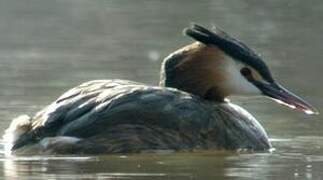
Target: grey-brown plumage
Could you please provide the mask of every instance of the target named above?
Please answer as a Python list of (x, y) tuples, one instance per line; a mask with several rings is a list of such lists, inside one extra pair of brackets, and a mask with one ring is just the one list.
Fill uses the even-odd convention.
[[(67, 92), (42, 111), (32, 118), (32, 130), (23, 135), (17, 142), (13, 149), (20, 153), (30, 153), (42, 151), (42, 153), (113, 153), (138, 152), (146, 150), (168, 149), (177, 150), (208, 149), (225, 149), (234, 150), (239, 149), (266, 150), (271, 147), (265, 132), (255, 119), (238, 107), (229, 103), (216, 104), (193, 95), (172, 88), (154, 87), (123, 80), (99, 80), (85, 83)], [(42, 147), (39, 142), (47, 137), (60, 137), (62, 136), (78, 137), (82, 139), (76, 143)]]

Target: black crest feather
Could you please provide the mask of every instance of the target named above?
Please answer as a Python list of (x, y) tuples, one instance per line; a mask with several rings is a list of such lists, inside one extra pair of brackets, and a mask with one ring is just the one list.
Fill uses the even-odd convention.
[(249, 65), (257, 70), (263, 77), (265, 79), (269, 82), (273, 82), (273, 79), (266, 64), (262, 61), (260, 56), (258, 55), (251, 49), (246, 45), (240, 41), (234, 38), (225, 32), (220, 29), (215, 27), (213, 32), (204, 27), (200, 25), (194, 23), (189, 27), (184, 29), (184, 34), (204, 44), (216, 46), (228, 55), (237, 60)]

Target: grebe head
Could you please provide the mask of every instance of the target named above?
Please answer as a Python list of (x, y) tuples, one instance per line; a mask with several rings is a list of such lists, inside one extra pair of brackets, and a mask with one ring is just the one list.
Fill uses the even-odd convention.
[(233, 95), (263, 95), (269, 97), (279, 103), (294, 109), (302, 111), (308, 114), (314, 114), (318, 113), (316, 109), (296, 95), (287, 90), (274, 80), (268, 67), (259, 55), (243, 43), (217, 28), (211, 31), (199, 25), (193, 24), (192, 27), (184, 29), (184, 34), (193, 38), (196, 42), (178, 50), (167, 57), (164, 61), (162, 67), (161, 81), (160, 84), (164, 86), (177, 88), (184, 91), (189, 92), (209, 100), (221, 102), (228, 96)]

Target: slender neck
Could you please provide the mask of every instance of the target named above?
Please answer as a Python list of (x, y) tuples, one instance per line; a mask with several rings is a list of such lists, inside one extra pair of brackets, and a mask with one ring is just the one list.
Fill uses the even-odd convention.
[(215, 47), (209, 47), (197, 42), (195, 42), (176, 51), (165, 58), (162, 64), (161, 70), (160, 81), (160, 86), (171, 87), (179, 89), (201, 97), (204, 99), (212, 100), (213, 101), (222, 102), (226, 95), (219, 86), (217, 86), (215, 82), (222, 82), (224, 78), (217, 74), (216, 68), (222, 63), (223, 57), (223, 53)]

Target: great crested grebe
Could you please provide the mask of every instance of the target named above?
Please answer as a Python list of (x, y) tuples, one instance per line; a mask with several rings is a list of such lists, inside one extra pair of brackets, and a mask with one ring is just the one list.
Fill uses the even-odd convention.
[(4, 137), (5, 147), (7, 154), (68, 154), (87, 153), (91, 154), (140, 152), (148, 150), (170, 150), (217, 149), (235, 150), (239, 149), (258, 150), (269, 150), (271, 146), (265, 131), (255, 118), (239, 106), (229, 103), (225, 98), (231, 95), (263, 95), (271, 98), (282, 104), (309, 114), (318, 113), (313, 107), (300, 98), (286, 90), (274, 80), (267, 66), (258, 55), (244, 44), (219, 29), (210, 31), (203, 27), (195, 24), (183, 31), (183, 32), (197, 41), (180, 49), (166, 57), (162, 64), (161, 72), (160, 87), (149, 86), (134, 82), (122, 80), (99, 80), (87, 82), (68, 91), (51, 104), (46, 107), (31, 118), (27, 115), (23, 115), (13, 120), (10, 126), (6, 131)]

